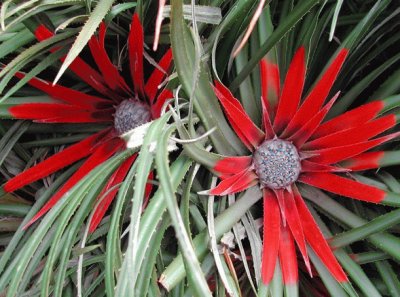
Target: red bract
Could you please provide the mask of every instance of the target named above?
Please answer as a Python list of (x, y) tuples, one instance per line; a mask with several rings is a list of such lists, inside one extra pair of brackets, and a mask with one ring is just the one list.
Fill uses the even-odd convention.
[[(88, 157), (81, 166), (32, 219), (25, 227), (29, 226), (41, 217), (59, 201), (62, 196), (93, 169), (119, 151), (125, 148), (125, 142), (120, 136), (126, 132), (146, 122), (159, 117), (163, 105), (167, 99), (172, 97), (172, 93), (166, 89), (160, 92), (158, 88), (164, 79), (172, 60), (171, 49), (165, 54), (159, 63), (159, 69), (155, 69), (145, 84), (143, 69), (143, 28), (136, 13), (133, 17), (128, 40), (128, 48), (133, 89), (129, 85), (109, 58), (104, 45), (106, 29), (104, 24), (100, 25), (98, 37), (93, 36), (89, 43), (89, 48), (98, 70), (93, 69), (79, 57), (70, 65), (70, 69), (81, 79), (102, 95), (95, 96), (58, 85), (53, 85), (49, 82), (36, 78), (30, 79), (29, 84), (46, 93), (53, 99), (54, 103), (25, 103), (10, 107), (8, 111), (11, 117), (18, 119), (26, 119), (44, 123), (108, 123), (108, 127), (67, 148), (19, 174), (7, 182), (3, 187), (6, 192), (11, 192), (42, 178), (82, 159)], [(89, 228), (92, 233), (100, 222), (117, 192), (116, 187), (125, 177), (136, 157), (135, 154), (122, 163), (109, 180), (99, 197), (102, 199), (95, 210)], [(36, 36), (39, 42), (55, 35), (42, 25), (36, 31)], [(147, 187), (146, 196), (150, 193), (151, 187)], [(18, 72), (17, 77), (21, 78), (25, 75)], [(50, 51), (57, 51), (57, 47)]]
[[(311, 268), (307, 251), (307, 244), (312, 248), (335, 278), (340, 282), (348, 282), (347, 277), (335, 257), (297, 189), (296, 183), (301, 182), (346, 197), (376, 203), (396, 199), (385, 191), (344, 176), (343, 172), (373, 168), (378, 167), (382, 152), (364, 152), (398, 136), (398, 133), (376, 137), (396, 125), (396, 117), (392, 115), (376, 118), (385, 106), (379, 101), (364, 105), (328, 121), (321, 123), (339, 95), (335, 95), (331, 100), (324, 104), (334, 82), (343, 64), (348, 51), (343, 48), (303, 101), (301, 99), (306, 72), (305, 51), (302, 46), (296, 53), (289, 67), (284, 84), (280, 87), (278, 66), (268, 61), (262, 61), (260, 65), (261, 69), (263, 117), (263, 129), (258, 128), (252, 121), (236, 98), (219, 82), (215, 82), (215, 93), (224, 109), (227, 117), (238, 136), (252, 153), (250, 156), (226, 157), (217, 162), (213, 169), (220, 175), (221, 182), (208, 192), (213, 195), (226, 195), (242, 191), (258, 183), (263, 188), (264, 204), (264, 238), (262, 268), (262, 281), (268, 285), (272, 279), (278, 258), (282, 269), (283, 280), (286, 285), (292, 285), (298, 283), (298, 272), (295, 248), (296, 244), (310, 273)], [(269, 95), (279, 99), (277, 104), (270, 104)]]

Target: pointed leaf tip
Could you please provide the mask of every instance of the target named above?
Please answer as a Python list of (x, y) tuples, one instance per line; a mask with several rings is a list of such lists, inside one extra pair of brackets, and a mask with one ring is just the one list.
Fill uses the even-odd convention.
[(83, 49), (102, 21), (113, 4), (114, 0), (99, 0), (96, 6), (86, 22), (68, 53), (64, 61), (53, 82), (53, 84), (56, 84), (64, 73), (79, 54)]

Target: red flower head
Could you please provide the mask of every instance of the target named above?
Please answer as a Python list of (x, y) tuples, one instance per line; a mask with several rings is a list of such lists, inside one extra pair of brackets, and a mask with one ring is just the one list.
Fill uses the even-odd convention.
[(273, 276), (277, 259), (281, 262), (284, 284), (295, 285), (298, 281), (298, 272), (295, 248), (295, 242), (311, 274), (311, 269), (306, 245), (309, 245), (339, 282), (348, 282), (347, 277), (336, 259), (297, 189), (296, 182), (307, 184), (346, 197), (377, 203), (384, 201), (388, 203), (395, 203), (396, 196), (374, 187), (343, 176), (343, 172), (378, 167), (382, 152), (363, 153), (398, 136), (398, 133), (375, 137), (396, 125), (395, 115), (388, 115), (376, 118), (384, 107), (383, 102), (377, 101), (364, 105), (328, 121), (323, 120), (337, 98), (337, 93), (328, 103), (324, 103), (347, 55), (347, 49), (342, 49), (302, 103), (301, 98), (306, 72), (305, 51), (302, 46), (296, 53), (290, 65), (281, 92), (280, 87), (278, 66), (267, 61), (261, 61), (263, 121), (263, 130), (259, 129), (250, 119), (237, 99), (221, 83), (216, 82), (214, 90), (224, 109), (227, 117), (238, 136), (252, 153), (250, 156), (226, 157), (218, 161), (213, 168), (219, 175), (222, 181), (208, 192), (213, 195), (225, 195), (242, 191), (258, 183), (263, 190), (264, 201), (264, 238), (262, 268), (262, 279), (265, 284), (269, 284)]
[[(160, 69), (155, 69), (145, 84), (144, 80), (143, 65), (144, 35), (142, 26), (136, 13), (133, 18), (128, 39), (128, 48), (133, 91), (129, 86), (108, 57), (104, 45), (106, 29), (104, 24), (100, 25), (98, 37), (93, 36), (89, 42), (89, 48), (99, 71), (94, 69), (78, 57), (73, 62), (69, 68), (81, 79), (101, 95), (95, 96), (58, 85), (36, 78), (30, 79), (29, 84), (47, 94), (55, 101), (50, 103), (25, 103), (10, 107), (8, 111), (11, 117), (17, 119), (27, 119), (43, 123), (108, 123), (108, 127), (52, 156), (9, 180), (3, 187), (6, 192), (11, 192), (42, 178), (82, 159), (88, 157), (82, 165), (46, 204), (26, 226), (30, 225), (44, 215), (71, 188), (93, 169), (119, 151), (125, 148), (126, 144), (120, 136), (130, 130), (148, 122), (160, 116), (161, 109), (166, 99), (172, 97), (172, 93), (166, 89), (159, 93), (158, 87), (165, 78), (165, 74), (170, 66), (172, 59), (171, 49), (164, 55), (159, 64)], [(111, 177), (99, 197), (105, 195), (95, 211), (90, 226), (90, 231), (94, 231), (104, 215), (116, 194), (117, 189), (111, 190), (123, 180), (136, 157), (134, 155), (125, 161), (121, 165)], [(35, 33), (38, 40), (42, 41), (55, 35), (43, 26), (39, 26)], [(25, 76), (21, 73), (17, 73), (19, 79)], [(151, 188), (147, 188), (148, 195)]]

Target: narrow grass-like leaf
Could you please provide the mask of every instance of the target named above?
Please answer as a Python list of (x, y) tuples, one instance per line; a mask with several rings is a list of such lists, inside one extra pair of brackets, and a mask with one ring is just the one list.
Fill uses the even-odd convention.
[[(235, 236), (235, 239), (238, 245), (240, 253), (246, 273), (246, 274), (251, 286), (254, 293), (257, 294), (257, 291), (253, 282), (252, 276), (250, 270), (247, 259), (247, 256), (244, 250), (244, 249), (241, 238), (240, 237), (238, 228), (238, 224), (237, 224), (233, 226), (233, 232)], [(229, 195), (228, 200), (229, 198), (229, 205), (231, 205), (234, 203), (235, 199), (233, 195)], [(248, 237), (252, 236), (253, 235), (248, 235)], [(246, 216), (243, 217), (246, 219)], [(246, 229), (246, 233), (248, 232)]]
[[(90, 212), (93, 202), (97, 197), (115, 167), (115, 164), (114, 167), (103, 169), (102, 175), (97, 177), (91, 184), (88, 181), (89, 187), (85, 184), (86, 188), (84, 194), (78, 199), (82, 199), (76, 204), (75, 208), (69, 206), (75, 205), (73, 202), (65, 208), (59, 219), (55, 222), (57, 226), (53, 239), (54, 242), (63, 242), (63, 248), (59, 251), (58, 245), (53, 244), (49, 252), (45, 267), (42, 276), (42, 288), (41, 293), (45, 296), (49, 294), (51, 277), (54, 269), (53, 266), (59, 256), (57, 268), (58, 272), (53, 292), (54, 296), (61, 296), (67, 266), (72, 249), (76, 234), (79, 229), (83, 224), (83, 220), (87, 217)], [(63, 236), (64, 240), (59, 240)]]
[[(63, 56), (65, 55), (65, 51), (63, 50), (59, 50), (58, 52), (52, 53), (47, 56), (41, 61), (30, 71), (21, 79), (7, 91), (7, 93), (3, 95), (1, 100), (2, 102), (6, 100), (16, 92), (22, 87), (32, 78), (36, 76), (49, 67), (55, 64), (55, 62)], [(2, 89), (0, 89), (1, 93)]]
[(382, 279), (386, 285), (388, 289), (390, 296), (395, 297), (399, 297), (400, 295), (400, 282), (398, 278), (398, 273), (393, 270), (389, 262), (387, 261), (380, 261), (375, 263), (376, 266), (378, 271), (381, 276)]
[(115, 0), (99, 0), (95, 8), (91, 14), (77, 37), (77, 38), (69, 51), (67, 56), (55, 78), (54, 83), (58, 81), (62, 75), (83, 49), (92, 36), (95, 32), (97, 28), (111, 7)]
[[(365, 273), (358, 264), (354, 262), (346, 252), (342, 249), (337, 249), (334, 253), (337, 258), (350, 277), (353, 281), (366, 296), (377, 297), (381, 297), (380, 293)], [(333, 235), (330, 232), (327, 227), (312, 208), (313, 207), (309, 207), (309, 208), (317, 223), (325, 237), (329, 237)], [(346, 290), (350, 290), (349, 295), (352, 296), (357, 296), (357, 295), (351, 286), (347, 285), (343, 288)]]
[[(30, 260), (40, 243), (56, 218), (57, 218), (66, 206), (70, 210), (65, 213), (70, 214), (72, 210), (78, 206), (88, 186), (101, 176), (104, 176), (104, 168), (111, 170), (116, 167), (129, 152), (122, 153), (111, 159), (95, 169), (78, 183), (75, 187), (62, 198), (43, 219), (29, 240), (25, 245), (25, 253), (20, 253), (21, 257), (18, 262), (18, 268), (12, 277), (7, 292), (7, 297), (12, 297), (17, 296), (18, 292), (19, 284), (22, 278)], [(72, 199), (67, 205), (68, 198)]]
[[(365, 224), (368, 224), (366, 220), (361, 218), (350, 211), (337, 202), (332, 199), (321, 191), (314, 188), (301, 186), (301, 191), (304, 197), (315, 203), (318, 207), (320, 209), (329, 214), (331, 217), (336, 219), (346, 225), (353, 228), (359, 227)], [(375, 246), (385, 252), (389, 254), (396, 259), (400, 260), (400, 239), (394, 235), (383, 232), (371, 235), (365, 239), (369, 241)]]
[(327, 269), (319, 258), (311, 248), (308, 248), (308, 254), (313, 264), (316, 269), (326, 288), (329, 292), (331, 296), (340, 297), (348, 297), (348, 295), (345, 291), (333, 277)]
[[(230, 282), (228, 281), (228, 277), (224, 270), (222, 262), (220, 257), (215, 233), (214, 214), (214, 196), (210, 195), (208, 199), (207, 216), (207, 221), (208, 231), (210, 238), (211, 251), (214, 257), (215, 263), (222, 283), (230, 296), (237, 296), (236, 290), (230, 286)], [(214, 188), (218, 179), (214, 176), (210, 188)]]
[(141, 252), (139, 248), (140, 241), (138, 241), (139, 234), (140, 220), (143, 203), (143, 199), (148, 176), (153, 162), (154, 157), (153, 153), (149, 148), (156, 143), (163, 128), (164, 128), (169, 117), (168, 115), (165, 115), (159, 119), (154, 121), (150, 126), (145, 137), (137, 160), (135, 161), (138, 165), (135, 183), (135, 189), (132, 201), (131, 218), (129, 228), (129, 244), (123, 261), (115, 294), (118, 296), (134, 296), (134, 289), (137, 277), (140, 270), (140, 262), (137, 256), (137, 253)]
[[(246, 191), (241, 198), (236, 201), (237, 202), (221, 213), (215, 220), (215, 233), (218, 241), (224, 233), (231, 229), (233, 225), (237, 223), (250, 207), (256, 203), (261, 197), (261, 192), (255, 186)], [(182, 255), (178, 255), (162, 274), (159, 281), (165, 288), (171, 289), (177, 285), (185, 276), (185, 272)], [(204, 258), (207, 253), (209, 238), (207, 235), (207, 230), (200, 233), (194, 238), (193, 243), (197, 256), (200, 260)]]
[(7, 40), (2, 42), (0, 45), (0, 59), (4, 58), (5, 56), (18, 50), (35, 39), (34, 35), (28, 30), (26, 29), (22, 30)]
[(152, 234), (152, 238), (149, 244), (149, 248), (150, 247), (147, 251), (145, 258), (146, 265), (141, 269), (136, 285), (135, 291), (138, 297), (144, 297), (148, 296), (149, 287), (151, 282), (151, 277), (155, 269), (154, 265), (156, 261), (156, 258), (160, 251), (161, 246), (161, 242), (164, 237), (165, 231), (170, 225), (171, 221), (166, 213), (165, 213), (164, 217), (161, 222), (161, 223), (157, 229), (157, 231)]
[(255, 55), (253, 55), (251, 59), (231, 83), (230, 88), (233, 92), (237, 89), (242, 82), (251, 72), (256, 66), (266, 53), (267, 54), (293, 27), (298, 22), (299, 22), (304, 15), (309, 12), (310, 9), (320, 2), (317, 0), (307, 0), (298, 3), (284, 21), (279, 24), (278, 26), (265, 43), (262, 44), (260, 48)]
[(393, 56), (389, 59), (376, 68), (367, 75), (359, 82), (356, 84), (335, 104), (331, 110), (330, 114), (333, 116), (338, 115), (345, 112), (348, 108), (367, 87), (371, 85), (374, 80), (391, 66), (396, 63), (400, 60), (400, 54), (398, 54)]
[(72, 166), (72, 167), (65, 171), (60, 177), (56, 179), (50, 187), (44, 192), (40, 198), (31, 208), (31, 209), (22, 222), (19, 228), (15, 233), (11, 241), (3, 253), (0, 259), (0, 275), (3, 275), (0, 279), (0, 291), (5, 280), (5, 276), (3, 272), (7, 265), (9, 267), (11, 266), (9, 262), (19, 242), (23, 242), (23, 238), (25, 234), (30, 233), (21, 229), (38, 211), (50, 197), (59, 186), (63, 184), (70, 175), (76, 170), (76, 166)]
[[(76, 212), (67, 226), (65, 234), (67, 235), (63, 243), (63, 248), (59, 257), (57, 267), (58, 272), (56, 278), (53, 295), (57, 297), (62, 297), (63, 287), (65, 279), (68, 261), (72, 250), (76, 235), (83, 224), (84, 219), (87, 218), (94, 204), (95, 199), (96, 199), (106, 183), (108, 178), (113, 173), (107, 168), (99, 178), (97, 178), (80, 204), (78, 209), (73, 212)], [(54, 268), (50, 260), (52, 255), (51, 250), (50, 250), (43, 275), (43, 283), (45, 283), (45, 275), (51, 275)], [(57, 242), (56, 233), (54, 237), (55, 242)], [(60, 228), (56, 229), (58, 233)], [(64, 225), (60, 222), (60, 226)], [(42, 293), (43, 295), (43, 288)]]
[(0, 165), (2, 165), (4, 161), (14, 146), (21, 136), (25, 133), (28, 128), (30, 124), (29, 122), (19, 121), (18, 121), (11, 127), (1, 139), (0, 142)]
[(373, 251), (371, 252), (365, 252), (357, 254), (352, 254), (351, 256), (354, 261), (361, 265), (365, 264), (372, 263), (383, 260), (389, 259), (390, 257), (389, 255), (383, 252), (377, 252)]
[(193, 84), (193, 75), (196, 63), (192, 58), (195, 54), (194, 42), (183, 18), (182, 4), (182, 0), (172, 0), (171, 19), (171, 43), (173, 51), (174, 61), (178, 74), (184, 89), (187, 94), (191, 94), (191, 90), (195, 90), (194, 97), (197, 99), (193, 102), (196, 113), (202, 121), (207, 131), (217, 126), (217, 129), (210, 137), (217, 151), (221, 153), (230, 154), (235, 154), (234, 148), (238, 149), (243, 147), (228, 125), (221, 110), (210, 84), (210, 78), (206, 66), (201, 62), (201, 67), (199, 77), (197, 83), (197, 89)]
[[(218, 7), (206, 6), (200, 5), (196, 5), (194, 6), (195, 18), (197, 22), (199, 22), (218, 25), (221, 22), (222, 18), (221, 13), (221, 9)], [(184, 19), (191, 20), (193, 19), (192, 14), (192, 9), (191, 5), (183, 5), (183, 15)], [(163, 13), (163, 17), (169, 17), (171, 10), (171, 6), (167, 4), (164, 8)]]
[(335, 248), (344, 247), (342, 246), (348, 245), (356, 241), (361, 240), (373, 234), (381, 232), (386, 230), (390, 228), (395, 225), (400, 223), (400, 209), (397, 209), (385, 214), (378, 217), (359, 227), (355, 228), (343, 233), (337, 235), (333, 237), (330, 241), (330, 245)]
[(179, 209), (171, 180), (171, 174), (168, 167), (167, 144), (168, 146), (167, 140), (173, 130), (168, 128), (162, 136), (158, 144), (156, 156), (156, 164), (162, 192), (163, 191), (168, 211), (170, 215), (172, 224), (184, 259), (186, 263), (185, 265), (188, 274), (189, 284), (194, 295), (199, 296), (212, 296), (197, 259), (196, 255), (180, 214)]
[(334, 34), (337, 23), (338, 17), (339, 17), (339, 13), (343, 3), (343, 0), (337, 0), (337, 1), (334, 13), (332, 20), (329, 37), (329, 41), (332, 41)]
[(123, 208), (126, 203), (127, 199), (133, 192), (132, 186), (137, 167), (137, 163), (134, 163), (128, 173), (117, 194), (115, 206), (112, 213), (110, 226), (108, 230), (106, 245), (105, 277), (105, 285), (107, 296), (111, 297), (114, 296), (115, 282), (115, 276), (118, 272), (121, 266), (122, 258), (122, 254), (120, 244), (121, 217)]
[(77, 134), (75, 135), (60, 137), (38, 140), (26, 142), (21, 143), (22, 146), (26, 148), (38, 147), (47, 146), (52, 146), (69, 144), (77, 142), (91, 135), (89, 134)]
[(243, 216), (241, 220), (246, 231), (247, 236), (250, 244), (255, 278), (260, 287), (262, 287), (261, 276), (262, 251), (262, 246), (263, 244), (260, 235), (259, 230), (253, 217), (249, 211), (245, 216)]
[(54, 36), (41, 42), (37, 43), (29, 48), (25, 50), (15, 58), (3, 68), (1, 69), (0, 74), (0, 78), (2, 77), (8, 72), (12, 69), (13, 69), (18, 65), (22, 63), (30, 57), (40, 52), (54, 44), (69, 37), (73, 35), (74, 31), (74, 30), (66, 32)]
[(10, 216), (23, 217), (28, 213), (31, 207), (26, 205), (16, 204), (0, 204), (0, 216), (7, 217), (5, 216)]
[(104, 19), (106, 23), (110, 23), (114, 18), (126, 10), (136, 7), (137, 3), (133, 2), (131, 3), (120, 3), (112, 7), (110, 11), (107, 14)]

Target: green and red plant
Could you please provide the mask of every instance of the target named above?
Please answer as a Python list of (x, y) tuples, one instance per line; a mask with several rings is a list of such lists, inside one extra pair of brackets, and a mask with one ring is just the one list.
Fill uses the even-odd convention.
[[(99, 71), (91, 67), (80, 58), (76, 58), (69, 68), (81, 79), (101, 95), (92, 95), (36, 78), (29, 80), (29, 84), (35, 88), (49, 95), (55, 101), (51, 103), (32, 102), (19, 104), (9, 107), (8, 112), (11, 118), (32, 120), (38, 123), (106, 123), (107, 127), (37, 164), (6, 182), (2, 188), (7, 192), (13, 192), (33, 182), (43, 178), (82, 159), (88, 158), (82, 165), (30, 221), (25, 227), (26, 228), (38, 220), (61, 199), (63, 195), (67, 192), (92, 170), (116, 153), (126, 147), (126, 142), (121, 136), (127, 132), (152, 120), (157, 119), (166, 100), (172, 97), (172, 93), (166, 88), (160, 92), (158, 87), (164, 80), (172, 61), (172, 54), (170, 50), (164, 56), (145, 84), (143, 66), (143, 29), (137, 14), (133, 14), (131, 29), (128, 39), (128, 43), (130, 67), (133, 88), (130, 87), (108, 57), (105, 46), (106, 25), (101, 23), (98, 37), (94, 36), (90, 39), (89, 44), (90, 51)], [(125, 161), (121, 165), (110, 178), (99, 196), (101, 200), (94, 213), (90, 225), (90, 231), (93, 232), (101, 221), (114, 198), (118, 190), (115, 186), (122, 182), (138, 154), (134, 154)], [(55, 35), (41, 24), (34, 32), (39, 41), (45, 40)], [(145, 194), (148, 199), (152, 187), (150, 183)], [(18, 72), (16, 76), (22, 80), (25, 74)]]
[[(261, 71), (263, 118), (263, 130), (259, 129), (248, 116), (240, 103), (225, 86), (216, 81), (214, 90), (238, 136), (253, 155), (237, 157), (226, 157), (216, 162), (213, 170), (217, 172), (222, 180), (219, 185), (209, 191), (211, 195), (225, 195), (237, 193), (257, 184), (263, 189), (264, 219), (264, 236), (262, 270), (263, 283), (269, 285), (273, 277), (277, 259), (279, 259), (282, 269), (284, 283), (288, 286), (298, 286), (297, 260), (294, 241), (298, 246), (311, 276), (311, 266), (307, 252), (308, 243), (338, 282), (349, 282), (346, 275), (335, 258), (329, 246), (303, 200), (295, 183), (304, 183), (342, 196), (374, 203), (398, 204), (399, 196), (341, 175), (358, 169), (353, 160), (366, 151), (399, 136), (399, 132), (374, 138), (398, 124), (394, 114), (378, 117), (385, 104), (378, 101), (357, 108), (333, 119), (322, 122), (339, 95), (338, 93), (324, 105), (326, 99), (346, 57), (348, 50), (343, 48), (305, 99), (301, 101), (306, 73), (305, 48), (300, 46), (289, 67), (284, 83), (280, 88), (278, 66), (264, 59), (260, 65)], [(362, 168), (377, 168), (379, 163), (375, 161), (375, 156), (380, 153), (376, 151)], [(278, 98), (275, 105), (271, 104), (270, 96)]]

